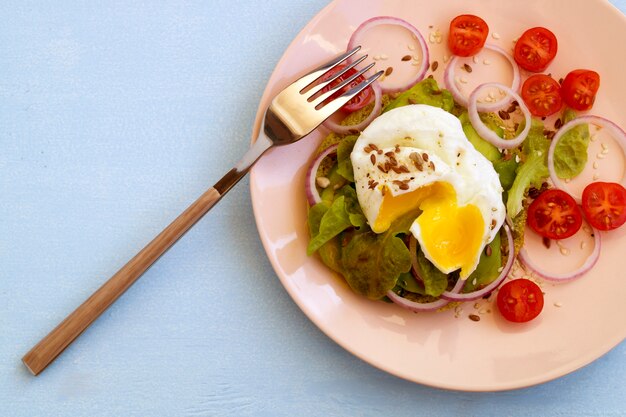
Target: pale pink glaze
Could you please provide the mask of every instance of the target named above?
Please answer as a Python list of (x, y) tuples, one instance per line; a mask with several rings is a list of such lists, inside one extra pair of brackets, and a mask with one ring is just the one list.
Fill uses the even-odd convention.
[[(589, 274), (577, 281), (561, 285), (545, 283), (545, 309), (538, 319), (523, 325), (506, 323), (489, 303), (481, 302), (481, 308), (493, 310), (477, 322), (469, 320), (467, 314), (476, 313), (472, 303), (464, 304), (462, 314), (456, 319), (454, 312), (413, 314), (394, 305), (370, 301), (354, 294), (315, 257), (307, 257), (306, 202), (303, 185), (306, 167), (323, 134), (316, 133), (294, 145), (273, 150), (258, 162), (251, 173), (251, 193), (258, 229), (268, 257), (286, 290), (306, 315), (333, 340), (360, 358), (387, 372), (412, 381), (441, 388), (474, 391), (507, 390), (542, 383), (573, 371), (600, 357), (626, 337), (626, 282), (623, 271), (623, 254), (626, 247), (626, 228), (602, 236), (603, 246), (599, 262)], [(253, 137), (257, 134), (262, 115), (271, 98), (292, 79), (345, 49), (351, 33), (363, 21), (378, 14), (402, 17), (416, 26), (428, 41), (430, 24), (443, 33), (442, 44), (429, 44), (431, 59), (440, 61), (435, 76), (440, 82), (444, 72), (443, 55), (449, 55), (446, 46), (448, 21), (460, 13), (480, 14), (501, 38), (497, 40), (490, 36), (489, 41), (508, 49), (523, 30), (536, 25), (548, 26), (559, 39), (559, 50), (556, 60), (547, 70), (557, 79), (572, 69), (588, 67), (601, 73), (602, 86), (593, 112), (626, 127), (626, 85), (623, 81), (624, 56), (605, 35), (610, 32), (613, 39), (626, 39), (626, 18), (604, 0), (568, 3), (531, 0), (520, 2), (503, 2), (495, 0), (468, 3), (457, 0), (410, 2), (399, 0), (336, 0), (321, 11), (293, 41), (276, 67), (259, 105)]]

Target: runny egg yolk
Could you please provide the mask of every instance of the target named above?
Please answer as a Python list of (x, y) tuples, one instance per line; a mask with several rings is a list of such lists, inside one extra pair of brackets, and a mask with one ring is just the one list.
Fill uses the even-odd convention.
[(388, 229), (392, 222), (399, 217), (419, 207), (422, 211), (417, 220), (420, 230), (422, 248), (434, 264), (441, 270), (449, 272), (461, 268), (461, 278), (466, 278), (474, 267), (478, 254), (481, 249), (482, 237), (485, 224), (480, 211), (477, 206), (470, 204), (461, 207), (457, 206), (456, 192), (450, 184), (443, 182), (437, 182), (394, 197), (390, 191), (385, 192), (378, 216), (372, 229), (375, 233), (380, 233)]

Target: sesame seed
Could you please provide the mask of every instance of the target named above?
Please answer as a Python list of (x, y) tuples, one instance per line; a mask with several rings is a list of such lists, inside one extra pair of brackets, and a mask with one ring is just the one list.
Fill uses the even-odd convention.
[(557, 301), (557, 302), (554, 303), (555, 308), (556, 307), (560, 307), (558, 308), (562, 307), (563, 304), (562, 303)]
[(484, 65), (490, 65), (491, 63), (491, 61), (487, 59), (484, 59), (483, 62)]
[(606, 155), (609, 153), (609, 149), (606, 148), (602, 150), (601, 153), (601, 154)]
[(580, 244), (580, 248), (583, 249), (585, 248), (586, 244), (586, 242), (585, 241), (581, 241)]
[(330, 184), (330, 180), (326, 177), (319, 177), (316, 179), (316, 183), (320, 188), (324, 189), (327, 188)]
[(408, 44), (407, 46), (410, 51), (414, 51), (415, 50), (415, 46), (411, 44)]
[(496, 32), (493, 32), (492, 35), (493, 38), (497, 40), (500, 39), (500, 35)]
[(600, 178), (598, 174), (594, 174), (592, 178), (594, 181), (599, 179)]
[(415, 61), (410, 64), (413, 66), (419, 66), (420, 64), (420, 62), (419, 61)]
[(450, 57), (446, 55), (444, 55), (443, 58), (443, 62), (446, 63), (449, 61)]
[(593, 169), (598, 169), (599, 163), (598, 165), (598, 161), (594, 161), (593, 164)]
[(478, 311), (479, 313), (479, 314), (483, 315), (490, 312), (490, 310), (488, 309), (483, 308)]
[(463, 77), (460, 78), (461, 83), (467, 84), (466, 83), (468, 82), (467, 78)]
[(383, 60), (387, 60), (389, 57), (385, 54), (381, 54), (380, 59)]
[(503, 272), (501, 271), (505, 268), (503, 267), (499, 267), (497, 271), (499, 272)]
[(597, 138), (595, 134), (592, 134), (590, 137), (590, 139), (592, 142), (596, 140)]
[(477, 55), (474, 55), (472, 59), (472, 61), (476, 64), (480, 63), (479, 62), (478, 57)]
[(516, 43), (518, 40), (518, 38), (514, 38), (513, 40), (512, 38), (512, 43)]
[(569, 255), (570, 251), (568, 248), (562, 247), (560, 249), (560, 253), (565, 256)]
[(596, 158), (599, 159), (604, 159), (606, 154), (602, 153), (600, 153), (596, 155)]
[(435, 37), (434, 33), (431, 32), (429, 35), (429, 43), (433, 44), (434, 42), (435, 44)]
[(380, 56), (381, 55), (376, 55), (373, 57), (373, 61), (374, 60), (376, 61), (381, 59)]

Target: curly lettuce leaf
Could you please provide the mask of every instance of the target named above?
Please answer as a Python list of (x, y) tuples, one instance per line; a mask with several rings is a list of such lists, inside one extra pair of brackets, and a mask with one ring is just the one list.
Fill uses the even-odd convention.
[(436, 81), (432, 78), (426, 78), (400, 94), (383, 108), (383, 113), (393, 109), (411, 104), (425, 104), (441, 108), (451, 113), (454, 106), (454, 101), (450, 92), (444, 89), (440, 89)]
[(415, 211), (395, 220), (386, 232), (379, 234), (369, 231), (355, 235), (342, 252), (342, 260), (345, 278), (352, 290), (371, 299), (380, 299), (390, 290), (394, 288), (401, 273), (409, 271), (411, 266), (409, 250), (398, 234), (407, 233), (412, 223), (417, 216)]

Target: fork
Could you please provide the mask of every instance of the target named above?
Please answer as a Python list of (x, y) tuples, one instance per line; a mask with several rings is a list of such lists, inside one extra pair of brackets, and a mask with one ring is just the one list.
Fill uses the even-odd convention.
[(333, 83), (365, 59), (367, 54), (349, 63), (327, 79), (316, 83), (324, 74), (349, 60), (361, 48), (357, 46), (295, 81), (274, 97), (265, 114), (258, 138), (235, 166), (194, 202), (126, 264), (29, 351), (21, 360), (34, 376), (42, 371), (93, 322), (111, 305), (156, 261), (214, 206), (250, 169), (257, 160), (270, 148), (296, 142), (309, 134), (324, 121), (383, 74), (383, 70), (378, 72), (338, 96), (339, 92), (374, 66), (374, 62), (335, 85)]

